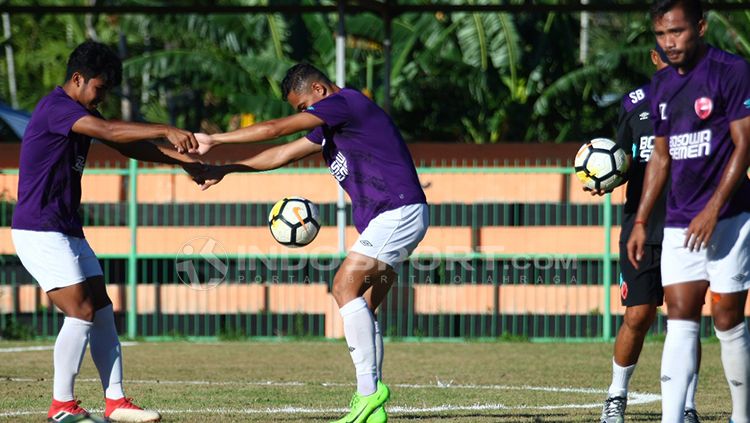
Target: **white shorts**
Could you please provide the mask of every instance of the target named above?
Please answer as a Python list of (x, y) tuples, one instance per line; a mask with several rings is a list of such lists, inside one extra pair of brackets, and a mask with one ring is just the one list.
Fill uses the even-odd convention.
[(16, 252), (25, 268), (36, 280), (45, 292), (57, 288), (61, 288), (82, 282), (90, 277), (102, 275), (103, 273), (97, 257), (85, 239), (66, 235), (58, 232), (48, 232), (12, 229), (11, 233)]
[(662, 249), (661, 261), (662, 285), (666, 286), (679, 283), (703, 280), (709, 280), (711, 292), (722, 293), (741, 292), (750, 288), (750, 213), (743, 213), (733, 217), (720, 220), (717, 224), (707, 249), (691, 252), (684, 247), (686, 228), (665, 228)]
[(412, 204), (384, 212), (376, 216), (368, 225), (351, 248), (350, 252), (355, 252), (378, 260), (385, 263), (396, 270), (401, 262), (405, 261), (425, 236), (429, 223), (429, 212), (426, 204)]

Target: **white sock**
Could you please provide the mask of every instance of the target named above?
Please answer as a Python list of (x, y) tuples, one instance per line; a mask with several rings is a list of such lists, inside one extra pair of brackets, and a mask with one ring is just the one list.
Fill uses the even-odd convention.
[(377, 372), (376, 368), (375, 347), (374, 320), (365, 300), (360, 296), (339, 308), (343, 319), (344, 333), (355, 368), (357, 380), (357, 390), (360, 394), (365, 396), (373, 394), (376, 390)]
[(700, 323), (692, 321), (668, 319), (667, 324), (667, 332), (662, 356), (661, 369), (662, 417), (662, 423), (679, 423), (683, 422), (686, 397), (688, 386), (697, 370), (697, 340)]
[(106, 398), (111, 399), (119, 399), (124, 397), (124, 393), (122, 387), (122, 370), (121, 347), (116, 330), (112, 305), (110, 304), (96, 312), (90, 336), (90, 349), (93, 360), (98, 370)]
[(721, 350), (721, 358), (726, 378), (729, 383), (730, 392), (732, 400), (732, 423), (750, 423), (750, 407), (748, 383), (750, 383), (750, 336), (744, 322), (726, 331), (716, 330), (716, 336), (720, 340)]
[(697, 410), (695, 403), (695, 398), (699, 376), (698, 372), (694, 373), (688, 388), (686, 396), (685, 409), (690, 409)]
[(55, 400), (63, 402), (75, 399), (74, 392), (74, 386), (75, 378), (79, 371), (89, 338), (89, 334), (94, 323), (71, 317), (65, 317), (63, 324), (58, 334), (54, 349), (54, 372), (53, 397)]
[(635, 369), (636, 364), (625, 367), (618, 365), (613, 358), (612, 365), (612, 382), (609, 388), (608, 393), (609, 397), (627, 397), (629, 381)]
[(377, 376), (378, 380), (383, 380), (382, 375), (382, 369), (384, 354), (384, 349), (383, 338), (380, 330), (378, 321), (374, 319), (375, 348), (376, 361), (377, 371)]

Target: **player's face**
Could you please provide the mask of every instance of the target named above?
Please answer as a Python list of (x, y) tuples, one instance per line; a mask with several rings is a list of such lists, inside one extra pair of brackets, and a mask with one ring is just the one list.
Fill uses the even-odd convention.
[(301, 112), (305, 110), (310, 106), (316, 103), (326, 97), (331, 93), (331, 89), (325, 85), (318, 82), (313, 82), (308, 90), (298, 93), (293, 91), (288, 94), (287, 99), (288, 103), (298, 112)]
[(702, 19), (697, 25), (686, 16), (682, 8), (678, 5), (660, 17), (654, 20), (653, 27), (657, 42), (666, 54), (670, 64), (678, 68), (690, 66), (696, 60), (701, 40), (705, 31), (705, 23)]
[(87, 81), (81, 74), (74, 74), (73, 79), (76, 84), (77, 96), (77, 101), (86, 108), (90, 110), (95, 110), (101, 102), (105, 99), (110, 87), (103, 78), (97, 77), (89, 78)]

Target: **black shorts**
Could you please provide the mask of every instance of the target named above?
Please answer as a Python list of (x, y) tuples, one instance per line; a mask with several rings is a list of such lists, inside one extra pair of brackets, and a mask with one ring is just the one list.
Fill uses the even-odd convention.
[(621, 270), (620, 287), (621, 304), (626, 307), (649, 304), (655, 304), (660, 307), (663, 303), (664, 292), (661, 281), (660, 262), (662, 249), (660, 245), (645, 245), (643, 258), (639, 264), (639, 269), (635, 269), (628, 259), (626, 244), (620, 243), (620, 266)]

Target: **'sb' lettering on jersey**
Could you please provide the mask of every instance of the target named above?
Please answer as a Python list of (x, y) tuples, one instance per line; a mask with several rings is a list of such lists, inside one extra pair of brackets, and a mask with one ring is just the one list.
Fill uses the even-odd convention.
[(639, 144), (639, 157), (643, 163), (649, 160), (652, 153), (654, 144), (655, 136), (641, 136)]
[(645, 98), (645, 94), (643, 90), (639, 89), (630, 93), (629, 92), (629, 96), (631, 103), (636, 104)]
[(669, 143), (669, 153), (673, 160), (678, 160), (691, 159), (710, 156), (711, 150), (711, 143), (712, 133), (710, 129), (701, 131), (670, 136)]

